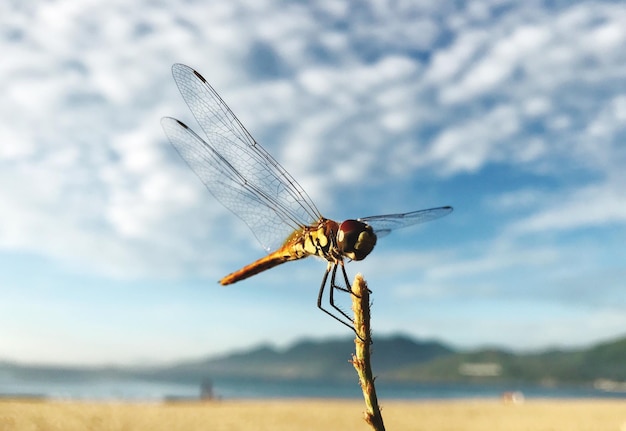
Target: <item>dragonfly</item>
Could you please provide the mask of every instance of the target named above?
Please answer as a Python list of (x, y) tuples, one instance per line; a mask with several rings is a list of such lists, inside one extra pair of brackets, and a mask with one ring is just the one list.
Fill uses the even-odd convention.
[[(204, 133), (203, 138), (181, 121), (171, 117), (162, 117), (161, 124), (168, 139), (179, 154), (215, 198), (247, 224), (268, 254), (219, 280), (220, 284), (227, 285), (243, 280), (281, 264), (311, 256), (321, 257), (328, 263), (318, 292), (317, 307), (338, 321), (354, 330), (351, 317), (335, 303), (334, 290), (351, 292), (345, 262), (362, 260), (370, 254), (379, 239), (398, 229), (436, 219), (452, 212), (452, 207), (446, 206), (398, 214), (379, 215), (347, 220), (340, 223), (322, 216), (310, 197), (292, 176), (256, 141), (205, 78), (191, 67), (181, 64), (173, 64), (172, 74), (182, 96)], [(325, 308), (323, 301), (329, 277), (330, 283), (328, 302), (332, 308)], [(343, 280), (337, 281), (339, 269)]]

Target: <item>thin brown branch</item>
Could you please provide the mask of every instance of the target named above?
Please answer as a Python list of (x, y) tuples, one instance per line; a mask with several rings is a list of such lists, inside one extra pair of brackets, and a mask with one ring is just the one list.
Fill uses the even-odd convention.
[(381, 413), (377, 398), (371, 366), (370, 353), (371, 340), (370, 309), (369, 291), (367, 287), (366, 283), (361, 274), (357, 274), (352, 287), (352, 306), (354, 313), (354, 326), (357, 336), (355, 339), (355, 353), (352, 358), (352, 363), (357, 372), (365, 401), (366, 406), (365, 417), (366, 422), (376, 431), (383, 431), (385, 430)]

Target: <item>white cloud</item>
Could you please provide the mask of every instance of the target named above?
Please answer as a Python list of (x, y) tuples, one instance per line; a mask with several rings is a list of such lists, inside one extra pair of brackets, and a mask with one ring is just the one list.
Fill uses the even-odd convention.
[[(592, 172), (616, 172), (617, 136), (623, 132), (623, 94), (605, 104), (594, 95), (607, 89), (601, 78), (615, 79), (626, 61), (620, 51), (624, 16), (609, 5), (593, 7), (577, 5), (550, 13), (543, 11), (505, 14), (502, 20), (489, 21), (490, 5), (450, 11), (425, 1), (382, 8), (372, 4), (354, 16), (332, 2), (315, 6), (293, 5), (286, 7), (273, 2), (216, 4), (192, 3), (167, 13), (151, 4), (128, 6), (118, 3), (77, 4), (68, 1), (31, 8), (28, 12), (12, 11), (23, 39), (4, 42), (12, 60), (0, 66), (0, 86), (6, 99), (0, 110), (9, 127), (2, 127), (3, 199), (13, 210), (3, 212), (3, 246), (38, 250), (71, 260), (79, 257), (111, 266), (121, 264), (114, 251), (102, 257), (102, 249), (125, 249), (125, 254), (138, 254), (124, 261), (146, 261), (144, 268), (166, 259), (153, 244), (175, 244), (179, 251), (220, 235), (221, 230), (205, 222), (216, 217), (228, 217), (164, 145), (158, 122), (160, 115), (174, 115), (186, 121), (190, 118), (166, 69), (172, 61), (187, 61), (199, 69), (216, 87), (254, 135), (298, 178), (322, 208), (329, 208), (341, 188), (415, 174), (417, 168), (451, 177), (462, 172), (479, 173), (487, 164), (536, 164), (546, 171), (566, 160), (584, 161)], [(258, 79), (249, 55), (262, 43), (278, 64), (277, 74)], [(516, 229), (536, 229), (562, 217), (548, 206), (539, 207), (534, 216), (517, 222)], [(618, 204), (605, 221), (623, 219)], [(76, 245), (56, 249), (62, 238), (72, 238)], [(552, 135), (527, 131), (538, 123)], [(415, 50), (431, 50), (431, 57), (412, 56)], [(240, 240), (250, 235), (243, 226), (234, 234)], [(17, 180), (21, 185), (20, 193), (5, 191)], [(605, 144), (592, 148), (586, 137)], [(621, 196), (606, 192), (597, 194), (608, 199)], [(585, 57), (594, 60), (594, 68), (583, 63)], [(109, 247), (96, 246), (105, 237)], [(576, 82), (578, 72), (589, 79)], [(437, 45), (440, 37), (451, 42)], [(589, 164), (591, 153), (598, 162)]]
[(567, 192), (560, 192), (561, 198), (555, 199), (539, 208), (530, 216), (523, 218), (509, 226), (509, 231), (516, 235), (531, 233), (553, 232), (608, 225), (615, 223), (626, 224), (626, 183), (622, 182), (615, 184), (609, 184), (591, 185)]
[(527, 26), (522, 24), (500, 39), (495, 41), (492, 46), (488, 46), (485, 55), (474, 63), (457, 84), (444, 90), (441, 95), (443, 103), (458, 103), (494, 90), (501, 86), (505, 81), (509, 81), (513, 72), (521, 64), (539, 53), (550, 38), (550, 29), (539, 26)]
[(425, 74), (425, 80), (436, 85), (458, 78), (464, 68), (475, 56), (479, 50), (490, 37), (489, 33), (485, 30), (473, 29), (468, 29), (466, 32), (460, 33), (456, 39), (448, 47), (438, 50), (434, 53), (433, 58)]
[(553, 197), (545, 191), (535, 189), (527, 187), (506, 193), (502, 193), (496, 196), (490, 196), (485, 199), (484, 205), (491, 209), (502, 211), (514, 211), (527, 210), (534, 207), (537, 208), (542, 207)]
[(425, 163), (437, 163), (442, 165), (443, 172), (449, 174), (461, 171), (477, 171), (491, 161), (505, 161), (510, 158), (506, 154), (516, 150), (508, 143), (510, 137), (518, 132), (520, 128), (519, 114), (512, 106), (497, 106), (480, 118), (473, 118), (466, 122), (456, 125), (451, 125), (435, 139), (425, 158)]

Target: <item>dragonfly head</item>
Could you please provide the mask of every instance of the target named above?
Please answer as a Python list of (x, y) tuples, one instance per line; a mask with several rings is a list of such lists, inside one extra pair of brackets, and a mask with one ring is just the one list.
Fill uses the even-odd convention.
[(344, 256), (356, 261), (364, 259), (373, 249), (376, 243), (376, 236), (371, 226), (363, 222), (356, 220), (345, 220), (339, 227), (337, 234), (337, 245)]

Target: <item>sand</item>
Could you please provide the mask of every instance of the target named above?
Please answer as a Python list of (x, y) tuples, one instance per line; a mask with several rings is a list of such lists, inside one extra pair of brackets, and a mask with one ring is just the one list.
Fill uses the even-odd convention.
[[(0, 400), (0, 431), (96, 431), (100, 430), (121, 431), (148, 430), (152, 431), (195, 430), (233, 431), (238, 430), (270, 430), (274, 431), (293, 430), (335, 430), (366, 431), (371, 429), (363, 420), (363, 402), (355, 400), (287, 400), (142, 403), (25, 400)], [(626, 400), (531, 400), (521, 404), (504, 404), (499, 401), (478, 400), (474, 401), (382, 401), (383, 415), (387, 431), (413, 430), (482, 431), (556, 431), (626, 431)]]

